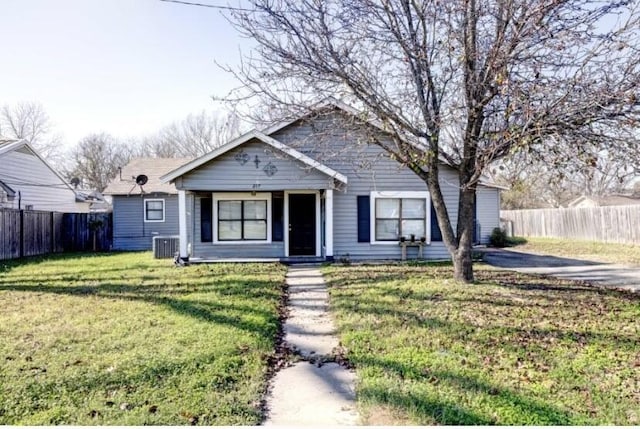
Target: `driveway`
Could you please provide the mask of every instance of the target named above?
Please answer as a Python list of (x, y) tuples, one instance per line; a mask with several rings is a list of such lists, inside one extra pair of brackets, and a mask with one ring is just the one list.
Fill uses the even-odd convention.
[(550, 275), (565, 279), (579, 280), (614, 288), (624, 289), (640, 293), (640, 268), (630, 267), (618, 264), (613, 264), (569, 258), (535, 254), (503, 249), (484, 249), (484, 262), (495, 267), (527, 273)]

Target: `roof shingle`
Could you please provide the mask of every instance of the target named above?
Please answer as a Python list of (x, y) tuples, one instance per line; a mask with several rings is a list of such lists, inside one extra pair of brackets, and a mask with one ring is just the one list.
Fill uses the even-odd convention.
[[(122, 168), (121, 175), (116, 176), (110, 183), (102, 194), (117, 195), (137, 195), (153, 193), (178, 194), (174, 184), (162, 183), (159, 178), (169, 172), (191, 161), (193, 158), (133, 158), (127, 165)], [(146, 175), (148, 179), (147, 183), (141, 187), (137, 185), (135, 179), (139, 175)]]

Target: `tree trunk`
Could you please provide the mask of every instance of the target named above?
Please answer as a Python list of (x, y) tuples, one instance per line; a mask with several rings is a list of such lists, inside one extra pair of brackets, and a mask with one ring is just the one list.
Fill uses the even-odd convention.
[(468, 283), (472, 283), (474, 279), (473, 271), (472, 254), (471, 248), (460, 247), (453, 255), (454, 274), (454, 278), (458, 281)]
[(461, 190), (459, 201), (459, 206), (457, 228), (458, 245), (452, 253), (452, 257), (454, 266), (454, 275), (455, 279), (466, 283), (470, 283), (474, 281), (472, 258), (472, 251), (474, 227), (475, 197), (475, 188)]

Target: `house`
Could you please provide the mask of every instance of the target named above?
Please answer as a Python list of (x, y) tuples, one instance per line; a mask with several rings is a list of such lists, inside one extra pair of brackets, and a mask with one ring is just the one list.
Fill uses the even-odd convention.
[(79, 199), (71, 185), (36, 152), (26, 140), (0, 140), (0, 208), (52, 211), (75, 213), (89, 211), (89, 204)]
[[(365, 122), (349, 107), (334, 102), (313, 113), (271, 127), (262, 131), (251, 131), (203, 156), (171, 168), (165, 160), (148, 160), (135, 171), (127, 170), (132, 177), (136, 174), (148, 175), (151, 184), (151, 166), (155, 161), (153, 176), (165, 168), (165, 173), (143, 195), (137, 194), (134, 181), (114, 194), (111, 184), (106, 192), (113, 194), (114, 214), (114, 236), (125, 230), (133, 237), (115, 239), (114, 248), (151, 248), (152, 233), (180, 235), (180, 257), (195, 260), (238, 258), (280, 259), (303, 258), (328, 261), (334, 258), (365, 259), (400, 259), (402, 252), (401, 235), (409, 242), (412, 235), (416, 242), (404, 249), (414, 258), (421, 249), (425, 258), (438, 259), (451, 257), (443, 243), (425, 183), (410, 170), (391, 158), (379, 146), (368, 143), (363, 127), (383, 138), (388, 138), (375, 124)], [(500, 195), (498, 187), (485, 183), (478, 186), (476, 213), (479, 242), (487, 243), (492, 229), (499, 226)], [(457, 217), (458, 197), (457, 172), (443, 164), (440, 169), (442, 191), (452, 220)], [(155, 193), (155, 186), (164, 186), (164, 194)], [(360, 124), (358, 129), (353, 128), (353, 122)]]
[(111, 207), (110, 198), (107, 198), (101, 193), (96, 190), (80, 189), (75, 189), (76, 194), (78, 199), (88, 204), (90, 213), (104, 213), (111, 212)]
[(568, 203), (567, 207), (572, 208), (598, 207), (607, 206), (615, 206), (636, 205), (640, 204), (640, 198), (629, 195), (611, 195), (607, 196), (581, 196)]
[(118, 176), (112, 181), (103, 192), (106, 198), (111, 198), (113, 217), (113, 249), (122, 250), (147, 250), (152, 248), (152, 240), (154, 236), (178, 235), (178, 191), (174, 185), (161, 182), (160, 176), (188, 162), (192, 158), (173, 158), (169, 159), (155, 158), (133, 158), (128, 164), (121, 169)]

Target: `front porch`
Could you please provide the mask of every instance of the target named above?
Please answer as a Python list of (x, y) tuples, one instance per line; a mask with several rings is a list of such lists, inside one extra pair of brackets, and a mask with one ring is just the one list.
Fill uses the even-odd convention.
[(281, 262), (287, 264), (324, 262), (333, 260), (333, 210), (334, 189), (297, 189), (254, 192), (211, 192), (179, 190), (178, 200), (180, 259), (191, 263), (248, 262)]

